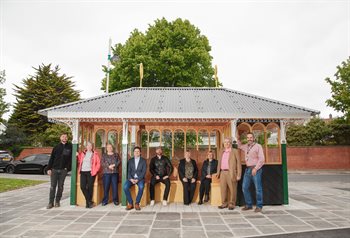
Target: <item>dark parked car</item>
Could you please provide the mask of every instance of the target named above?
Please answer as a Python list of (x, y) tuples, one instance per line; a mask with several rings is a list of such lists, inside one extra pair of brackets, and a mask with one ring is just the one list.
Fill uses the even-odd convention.
[(20, 160), (16, 160), (11, 162), (6, 168), (6, 172), (9, 173), (36, 173), (47, 174), (47, 166), (50, 158), (50, 154), (35, 154), (26, 157)]
[(6, 167), (13, 161), (13, 157), (11, 153), (9, 151), (1, 150), (0, 151), (0, 169), (2, 170), (6, 170)]

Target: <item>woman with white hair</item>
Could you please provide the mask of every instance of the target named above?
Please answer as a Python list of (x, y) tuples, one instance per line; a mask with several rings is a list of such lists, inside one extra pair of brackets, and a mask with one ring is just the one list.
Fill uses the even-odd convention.
[(93, 197), (93, 187), (95, 179), (96, 174), (99, 172), (100, 168), (100, 158), (97, 152), (93, 150), (93, 146), (91, 142), (87, 142), (86, 149), (78, 154), (78, 174), (80, 174), (80, 187), (82, 192), (83, 192), (86, 202), (86, 208), (92, 208), (93, 206), (92, 195)]

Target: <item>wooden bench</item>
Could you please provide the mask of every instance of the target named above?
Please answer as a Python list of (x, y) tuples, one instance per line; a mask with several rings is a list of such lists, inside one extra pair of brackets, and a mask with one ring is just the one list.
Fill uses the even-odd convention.
[[(178, 180), (171, 180), (171, 185), (168, 200), (169, 204), (173, 202), (183, 203), (183, 187), (181, 181), (177, 179)], [(98, 205), (102, 202), (103, 196), (103, 189), (102, 176), (98, 174), (95, 179), (93, 193), (93, 202)], [(219, 180), (214, 178), (211, 187), (211, 194), (210, 199), (211, 205), (221, 205), (221, 196)], [(85, 206), (86, 204), (84, 196), (80, 188), (80, 176), (77, 176), (77, 195), (76, 206)], [(150, 203), (149, 182), (145, 182), (143, 195), (141, 201), (141, 206), (144, 207)], [(155, 201), (158, 202), (162, 201), (163, 196), (165, 188), (165, 184), (159, 183), (155, 187)], [(199, 194), (200, 180), (195, 183), (197, 183), (193, 201), (191, 202), (199, 202)], [(136, 197), (138, 190), (138, 186), (133, 186), (130, 191), (134, 201)], [(118, 184), (118, 191), (119, 201), (121, 201), (122, 187), (121, 181)], [(110, 188), (110, 195), (109, 202), (112, 202), (112, 191)]]

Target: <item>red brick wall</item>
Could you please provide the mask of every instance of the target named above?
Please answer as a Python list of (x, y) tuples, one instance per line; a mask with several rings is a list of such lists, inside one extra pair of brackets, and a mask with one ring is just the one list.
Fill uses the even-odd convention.
[(14, 159), (18, 160), (22, 159), (27, 156), (29, 155), (36, 154), (43, 154), (41, 153), (48, 154), (46, 153), (51, 154), (52, 150), (52, 147), (35, 147), (31, 148), (27, 148), (23, 149), (19, 156), (16, 158)]
[(310, 147), (287, 147), (287, 159), (288, 169), (308, 170), (309, 169), (350, 169), (350, 146), (314, 146)]
[[(315, 169), (350, 169), (350, 146), (315, 146), (311, 147), (287, 147), (287, 157), (288, 169), (302, 170)], [(51, 153), (53, 147), (44, 147), (40, 148), (28, 148), (24, 149), (21, 153), (16, 159), (17, 160), (21, 159), (29, 155), (34, 154), (47, 153)], [(199, 155), (192, 153), (194, 159), (205, 158), (205, 153)], [(197, 160), (198, 164), (198, 168), (200, 169), (202, 164), (202, 160)]]

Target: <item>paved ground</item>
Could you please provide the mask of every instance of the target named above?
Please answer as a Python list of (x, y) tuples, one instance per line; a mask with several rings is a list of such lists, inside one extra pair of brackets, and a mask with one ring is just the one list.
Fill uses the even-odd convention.
[[(265, 206), (263, 214), (256, 214), (251, 211), (242, 213), (238, 207), (233, 211), (223, 211), (207, 205), (199, 206), (195, 204), (188, 206), (173, 203), (165, 207), (158, 204), (153, 207), (146, 207), (140, 212), (133, 211), (127, 212), (120, 206), (109, 205), (105, 207), (100, 206), (90, 209), (69, 206), (69, 176), (66, 181), (65, 190), (61, 208), (45, 209), (48, 198), (48, 183), (0, 194), (0, 237), (122, 237), (126, 238), (157, 237), (209, 237), (240, 237), (278, 235), (284, 237), (343, 237), (350, 236), (350, 229), (341, 229), (350, 227), (350, 171), (332, 172), (315, 172), (293, 171), (289, 176), (290, 206)], [(11, 175), (0, 173), (0, 177), (15, 177), (48, 180), (48, 176), (38, 175)]]

